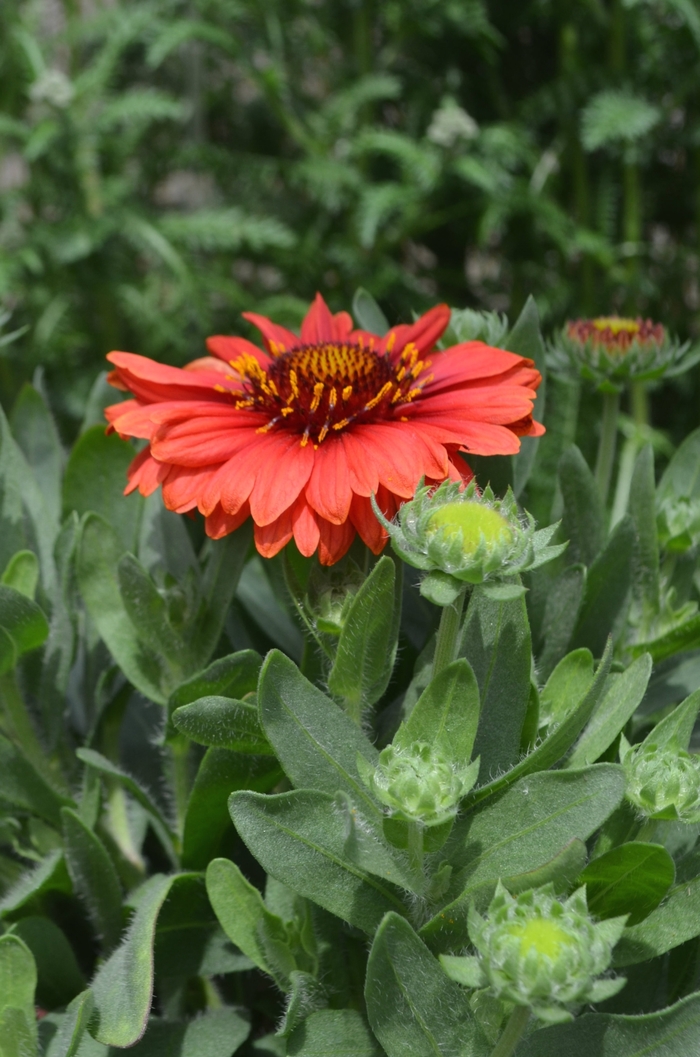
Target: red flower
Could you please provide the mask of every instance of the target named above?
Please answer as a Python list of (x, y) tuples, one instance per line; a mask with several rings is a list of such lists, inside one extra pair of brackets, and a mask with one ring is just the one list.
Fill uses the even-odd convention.
[(488, 455), (517, 453), (522, 435), (540, 436), (544, 429), (532, 420), (532, 403), (541, 378), (531, 361), (473, 340), (439, 352), (434, 347), (451, 318), (447, 305), (437, 305), (413, 324), (396, 326), (383, 338), (355, 328), (347, 312), (332, 314), (319, 293), (302, 323), (300, 336), (254, 313), (243, 313), (262, 333), (265, 350), (240, 337), (211, 337), (207, 343), (211, 355), (178, 369), (126, 352), (110, 352), (112, 385), (130, 391), (134, 398), (106, 409), (109, 424), (122, 436), (144, 438), (150, 443), (130, 465), (127, 493), (135, 489), (147, 496), (161, 484), (167, 508), (182, 513), (198, 508), (206, 518), (206, 532), (219, 539), (253, 516), (256, 546), (263, 556), (274, 556), (293, 536), (302, 554), (318, 553), (322, 564), (333, 564), (344, 555), (357, 532), (374, 553), (379, 553), (387, 539), (370, 506), (372, 492), (389, 519), (403, 500), (412, 496), (422, 476), (432, 482), (471, 476), (457, 451)]

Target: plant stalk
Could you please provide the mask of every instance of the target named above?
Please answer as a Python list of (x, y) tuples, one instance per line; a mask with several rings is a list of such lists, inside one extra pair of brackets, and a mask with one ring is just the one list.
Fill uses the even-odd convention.
[(454, 603), (443, 608), (437, 636), (432, 674), (433, 679), (448, 665), (455, 659), (461, 617), (467, 588), (466, 583)]
[(418, 821), (410, 821), (407, 823), (408, 835), (408, 846), (407, 846), (410, 869), (419, 877), (423, 877), (423, 858), (424, 852), (423, 825)]
[(637, 455), (644, 443), (649, 421), (647, 388), (643, 382), (635, 380), (630, 383), (630, 404), (636, 431), (626, 439), (621, 454), (611, 520), (611, 527), (617, 524), (625, 514), (628, 503), (632, 478)]
[(511, 1057), (515, 1050), (527, 1026), (531, 1012), (527, 1006), (516, 1006), (511, 1015), (501, 1036), (492, 1052), (491, 1057)]
[(619, 392), (603, 394), (603, 409), (600, 438), (595, 469), (595, 476), (602, 502), (606, 503), (611, 480), (615, 454), (617, 434), (617, 423), (620, 399)]

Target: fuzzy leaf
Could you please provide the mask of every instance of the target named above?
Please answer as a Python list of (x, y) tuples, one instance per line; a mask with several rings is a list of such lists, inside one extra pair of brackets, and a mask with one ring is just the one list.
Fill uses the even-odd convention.
[(573, 751), (567, 761), (567, 767), (578, 767), (595, 762), (612, 743), (639, 706), (645, 694), (652, 668), (652, 660), (648, 653), (639, 658), (622, 674), (611, 678), (611, 684), (602, 697)]
[(626, 516), (615, 528), (604, 548), (589, 568), (577, 623), (572, 640), (572, 645), (588, 647), (596, 658), (602, 655), (607, 637), (612, 633), (625, 604), (631, 587), (635, 558), (636, 534), (632, 519)]
[(122, 929), (121, 885), (112, 861), (104, 845), (98, 836), (88, 828), (76, 812), (64, 807), (61, 812), (66, 862), (76, 893), (82, 898), (93, 926), (105, 949), (109, 951), (118, 941)]
[(618, 847), (595, 859), (584, 869), (578, 880), (578, 884), (586, 884), (589, 911), (598, 918), (605, 919), (628, 914), (628, 927), (637, 924), (657, 908), (676, 878), (674, 863), (666, 849), (659, 845), (631, 842)]
[(467, 660), (462, 657), (446, 667), (425, 689), (393, 742), (424, 741), (437, 747), (449, 758), (461, 765), (470, 760), (479, 720), (479, 689), (473, 672)]
[(383, 1053), (361, 1013), (353, 1009), (315, 1011), (297, 1027), (288, 1038), (286, 1051), (287, 1057), (351, 1057), (384, 1057)]
[(240, 701), (218, 697), (205, 697), (176, 709), (172, 715), (172, 721), (176, 728), (193, 741), (201, 745), (218, 747), (240, 752), (256, 754), (269, 754), (273, 751), (260, 725), (257, 708), (253, 702)]

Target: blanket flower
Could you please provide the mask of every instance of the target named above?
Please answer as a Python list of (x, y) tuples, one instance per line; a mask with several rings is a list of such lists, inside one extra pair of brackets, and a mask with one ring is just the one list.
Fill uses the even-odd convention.
[(262, 347), (238, 336), (214, 336), (206, 342), (210, 354), (178, 369), (129, 352), (110, 352), (110, 382), (133, 397), (105, 409), (109, 424), (123, 437), (141, 438), (149, 442), (130, 465), (127, 490), (149, 495), (160, 486), (166, 507), (181, 514), (197, 509), (205, 516), (208, 536), (219, 539), (253, 518), (257, 550), (271, 558), (293, 538), (306, 557), (318, 552), (321, 564), (332, 565), (344, 555), (357, 533), (374, 553), (380, 553), (388, 537), (372, 511), (371, 495), (389, 520), (404, 500), (412, 497), (422, 478), (428, 483), (469, 480), (472, 475), (459, 452), (487, 455), (517, 453), (522, 435), (539, 436), (544, 428), (532, 419), (532, 406), (541, 377), (530, 359), (471, 340), (439, 351), (435, 346), (451, 320), (449, 307), (438, 304), (413, 323), (394, 326), (384, 337), (355, 328), (348, 312), (332, 313), (318, 293), (301, 326), (300, 335), (255, 313), (242, 314), (262, 333)]

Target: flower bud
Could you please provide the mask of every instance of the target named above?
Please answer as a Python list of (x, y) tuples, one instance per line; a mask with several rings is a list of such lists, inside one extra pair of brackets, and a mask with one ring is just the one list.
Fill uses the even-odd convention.
[(419, 821), (428, 826), (441, 825), (455, 816), (461, 799), (472, 787), (477, 778), (479, 761), (460, 769), (443, 756), (441, 752), (425, 742), (416, 741), (404, 746), (389, 745), (381, 752), (377, 768), (368, 776), (370, 785), (378, 799), (390, 809), (393, 814), (408, 821)]
[(317, 631), (336, 636), (340, 635), (355, 597), (364, 580), (362, 572), (351, 559), (346, 558), (332, 567), (312, 567), (305, 602), (305, 609)]
[(375, 513), (391, 537), (393, 548), (404, 561), (428, 573), (421, 586), (421, 592), (439, 605), (450, 605), (465, 583), (478, 584), (490, 581), (496, 584), (543, 564), (562, 552), (566, 545), (550, 546), (549, 542), (556, 531), (557, 524), (536, 532), (534, 520), (528, 513), (522, 518), (511, 490), (502, 500), (496, 499), (489, 486), (481, 494), (473, 480), (464, 488), (460, 483), (447, 481), (434, 490), (426, 486), (419, 487), (414, 498), (399, 509), (397, 523), (388, 523), (374, 503)]
[(624, 737), (621, 741), (620, 756), (627, 782), (626, 797), (645, 816), (652, 819), (672, 819), (687, 823), (700, 822), (700, 760), (697, 756), (668, 745), (660, 747), (652, 743), (631, 747)]
[(601, 1001), (613, 995), (624, 986), (624, 978), (597, 979), (609, 968), (613, 948), (623, 930), (626, 917), (595, 923), (588, 913), (585, 888), (580, 889), (564, 902), (556, 898), (552, 885), (530, 890), (514, 897), (500, 884), (484, 918), (471, 908), (469, 915), (469, 935), (478, 953), (476, 959), (444, 958), (443, 965), (451, 976), (475, 986), (486, 986), (497, 999), (529, 1008), (543, 1021), (553, 1022), (571, 1019), (573, 1009), (582, 1004)]

